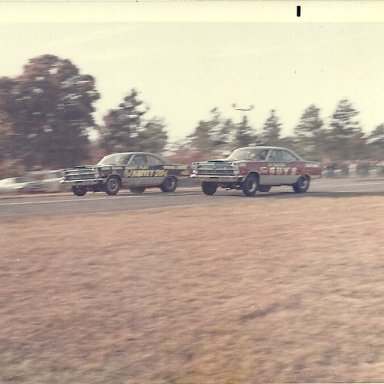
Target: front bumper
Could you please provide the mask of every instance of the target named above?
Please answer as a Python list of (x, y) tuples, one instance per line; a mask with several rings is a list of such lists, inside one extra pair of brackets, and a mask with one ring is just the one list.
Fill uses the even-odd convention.
[(72, 186), (91, 186), (102, 185), (103, 183), (103, 179), (98, 179), (94, 178), (96, 179), (82, 179), (66, 180), (64, 179), (60, 181), (61, 184), (67, 186), (71, 187)]
[(192, 174), (190, 177), (196, 180), (212, 182), (221, 183), (239, 183), (243, 180), (243, 176), (239, 176), (233, 175), (233, 176), (213, 175), (206, 175)]

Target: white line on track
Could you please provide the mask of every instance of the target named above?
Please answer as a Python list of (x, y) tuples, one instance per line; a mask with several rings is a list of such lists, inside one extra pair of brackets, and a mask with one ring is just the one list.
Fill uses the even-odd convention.
[[(117, 196), (111, 197), (111, 196), (92, 198), (84, 198), (86, 199), (78, 198), (71, 199), (51, 200), (46, 200), (38, 201), (33, 199), (33, 200), (18, 202), (0, 203), (0, 206), (9, 206), (46, 204), (57, 203), (66, 203), (70, 202), (74, 203), (95, 201), (106, 200), (116, 199), (135, 198), (143, 196), (129, 195), (125, 195), (121, 196)], [(356, 188), (363, 187), (369, 185), (371, 186), (376, 185), (380, 185), (384, 187), (384, 179), (383, 182), (353, 182), (345, 184), (317, 185), (312, 187), (316, 189), (343, 188), (351, 189), (349, 188)], [(175, 194), (172, 196), (186, 196), (183, 194), (179, 195)], [(346, 192), (348, 191), (342, 190), (334, 192)]]
[[(24, 205), (37, 204), (63, 203), (72, 202), (76, 203), (83, 202), (106, 200), (112, 201), (117, 199), (136, 198), (142, 198), (144, 195), (122, 195), (120, 196), (110, 196), (90, 198), (82, 198), (80, 197), (71, 199), (67, 199), (55, 200), (57, 199), (49, 200), (33, 200), (18, 202), (0, 203), (0, 206)], [(184, 194), (177, 194), (171, 195), (177, 197), (184, 196), (187, 194), (183, 193)], [(148, 193), (145, 197), (150, 196)]]
[(384, 186), (384, 179), (383, 182), (353, 182), (342, 184), (336, 184), (324, 185), (320, 185), (312, 184), (313, 186), (313, 188), (324, 189), (330, 188), (345, 187), (355, 187), (373, 185), (380, 185)]
[[(61, 203), (72, 202), (81, 202), (94, 201), (111, 199), (111, 197), (99, 197), (97, 198), (75, 199), (50, 200), (36, 201), (37, 200), (19, 202), (1, 203), (0, 202), (0, 206), (20, 205), (39, 204)], [(117, 199), (128, 198), (126, 197), (133, 198), (137, 196), (116, 196), (112, 199)]]

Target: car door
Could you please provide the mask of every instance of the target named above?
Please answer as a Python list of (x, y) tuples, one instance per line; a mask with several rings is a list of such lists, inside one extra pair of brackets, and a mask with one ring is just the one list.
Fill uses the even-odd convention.
[(261, 185), (269, 185), (270, 181), (269, 169), (268, 164), (268, 160), (271, 149), (267, 148), (263, 150), (256, 153), (252, 160), (256, 162), (259, 173), (259, 180)]
[(149, 169), (151, 172), (151, 176), (149, 182), (154, 186), (160, 185), (164, 180), (167, 175), (167, 170), (164, 169), (164, 160), (156, 156), (151, 154), (147, 154), (146, 156)]
[(271, 185), (277, 185), (290, 184), (292, 178), (291, 171), (292, 173), (291, 161), (295, 159), (288, 155), (291, 154), (283, 149), (272, 149), (269, 154), (267, 159), (268, 167), (268, 173), (265, 179), (268, 180), (266, 184)]
[(284, 162), (285, 166), (285, 176), (284, 174), (286, 184), (293, 184), (297, 181), (300, 170), (301, 167), (302, 169), (302, 162), (300, 158), (294, 153), (288, 150), (283, 149), (285, 150), (281, 150), (282, 154), (281, 154), (283, 162)]
[(147, 159), (145, 154), (133, 154), (129, 159), (128, 163), (125, 167), (124, 177), (123, 178), (123, 182), (124, 186), (129, 187), (133, 187), (142, 186), (146, 184), (145, 180), (148, 173), (148, 168)]

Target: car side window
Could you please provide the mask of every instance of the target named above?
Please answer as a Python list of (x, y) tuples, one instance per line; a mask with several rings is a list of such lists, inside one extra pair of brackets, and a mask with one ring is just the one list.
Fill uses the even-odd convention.
[(121, 163), (118, 164), (120, 165), (124, 165), (128, 164), (131, 157), (131, 155), (128, 155), (121, 158)]
[(280, 152), (282, 151), (276, 150), (272, 150), (270, 155), (269, 160), (274, 161), (281, 161), (281, 154)]
[(147, 155), (147, 163), (150, 165), (161, 165), (163, 163), (160, 159), (156, 157), (151, 155)]
[(264, 151), (254, 153), (252, 157), (252, 159), (256, 160), (260, 160), (262, 161), (266, 160), (268, 154), (268, 150), (262, 150)]
[(269, 155), (269, 156), (268, 160), (273, 161), (275, 160), (275, 152), (276, 151), (272, 150)]
[(131, 162), (131, 164), (140, 165), (145, 165), (146, 163), (146, 156), (144, 155), (135, 155)]
[(281, 151), (282, 153), (282, 160), (288, 162), (296, 161), (297, 160), (295, 156), (289, 152), (287, 151)]

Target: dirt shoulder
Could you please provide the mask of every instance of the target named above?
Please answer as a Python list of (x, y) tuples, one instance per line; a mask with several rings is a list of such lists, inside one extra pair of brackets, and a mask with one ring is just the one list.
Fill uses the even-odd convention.
[(383, 317), (384, 313), (383, 256), (384, 200), (380, 197), (352, 197), (261, 200), (253, 199), (227, 206), (191, 207), (138, 212), (117, 213), (113, 215), (98, 214), (0, 221), (0, 381), (25, 384), (40, 383), (123, 384), (139, 383), (170, 384), (292, 382), (384, 382)]

